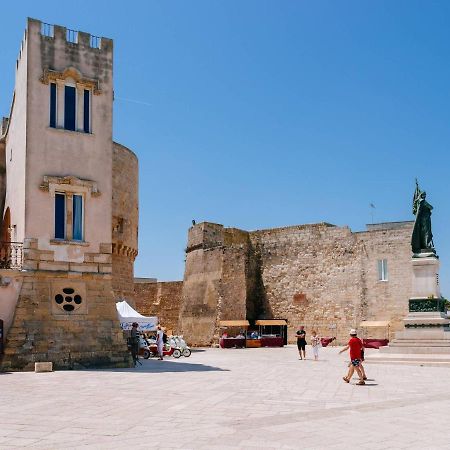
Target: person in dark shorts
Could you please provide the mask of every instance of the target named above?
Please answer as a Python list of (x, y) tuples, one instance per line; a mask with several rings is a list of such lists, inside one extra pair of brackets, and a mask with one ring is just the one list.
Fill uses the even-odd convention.
[(298, 351), (299, 351), (300, 360), (305, 359), (306, 359), (306, 333), (304, 329), (304, 326), (300, 326), (300, 327), (296, 334)]
[(138, 330), (138, 323), (134, 322), (132, 325), (131, 336), (131, 351), (134, 365), (135, 367), (138, 362), (141, 366), (142, 364), (139, 360), (138, 356), (139, 350), (139, 346), (140, 334)]
[(359, 379), (358, 385), (364, 385), (365, 383), (364, 379), (365, 377), (361, 369), (362, 355), (363, 343), (357, 336), (356, 330), (352, 329), (350, 332), (350, 339), (346, 347), (345, 347), (338, 353), (340, 354), (349, 349), (350, 351), (350, 361), (349, 370), (347, 376), (344, 376), (343, 379), (346, 383), (349, 383), (356, 369)]

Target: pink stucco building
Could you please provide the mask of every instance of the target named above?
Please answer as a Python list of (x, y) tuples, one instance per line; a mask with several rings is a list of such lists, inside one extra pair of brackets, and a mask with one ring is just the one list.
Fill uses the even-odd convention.
[(28, 19), (16, 66), (16, 82), (9, 116), (1, 121), (0, 139), (0, 318), (3, 322), (3, 348), (2, 364), (5, 369), (31, 369), (36, 361), (52, 361), (56, 367), (129, 365), (129, 358), (115, 310), (115, 299), (133, 292), (133, 261), (137, 254), (138, 200), (137, 196), (138, 164), (136, 156), (127, 148), (112, 141), (113, 84), (113, 40)]

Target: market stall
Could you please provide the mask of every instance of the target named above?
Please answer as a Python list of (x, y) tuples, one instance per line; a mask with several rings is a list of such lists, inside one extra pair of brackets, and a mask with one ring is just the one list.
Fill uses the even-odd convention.
[(116, 302), (116, 307), (121, 327), (125, 331), (131, 330), (133, 322), (138, 323), (139, 327), (139, 331), (144, 332), (155, 331), (158, 323), (158, 318), (154, 316), (147, 317), (142, 315), (131, 307), (126, 301)]
[(266, 319), (262, 320), (258, 320), (254, 323), (259, 327), (259, 339), (260, 343), (259, 346), (264, 347), (282, 347), (286, 345), (287, 333), (287, 324), (286, 320), (280, 319)]
[(219, 344), (221, 348), (245, 348), (246, 344), (246, 331), (249, 326), (248, 320), (224, 320), (219, 322), (219, 326), (222, 332), (220, 337)]
[[(363, 344), (365, 348), (373, 348), (377, 349), (382, 346), (387, 346), (389, 342), (389, 333), (390, 321), (364, 321), (360, 323), (360, 327), (364, 329), (363, 336)], [(375, 328), (385, 330), (375, 334), (385, 335), (383, 338), (366, 338), (367, 330)]]

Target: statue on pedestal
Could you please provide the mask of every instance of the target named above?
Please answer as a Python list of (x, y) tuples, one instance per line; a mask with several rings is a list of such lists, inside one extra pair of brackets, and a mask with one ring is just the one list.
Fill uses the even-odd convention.
[(416, 187), (413, 199), (413, 214), (416, 216), (411, 241), (412, 250), (415, 256), (420, 256), (420, 254), (428, 255), (431, 253), (435, 254), (436, 252), (434, 247), (432, 231), (431, 230), (431, 212), (433, 208), (426, 200), (426, 192), (420, 190), (418, 183), (416, 178)]

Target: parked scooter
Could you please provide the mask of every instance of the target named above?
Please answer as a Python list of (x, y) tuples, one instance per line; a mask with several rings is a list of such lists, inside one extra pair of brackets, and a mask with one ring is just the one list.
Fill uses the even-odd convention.
[[(147, 359), (151, 357), (159, 357), (156, 341), (155, 339), (149, 339), (145, 342), (147, 342), (147, 347), (144, 351), (144, 353), (143, 358)], [(176, 349), (170, 345), (169, 340), (168, 342), (164, 344), (163, 351), (163, 356), (172, 356), (174, 352)]]
[(187, 357), (191, 356), (191, 350), (183, 338), (183, 336), (172, 336), (169, 340), (171, 346), (175, 348), (173, 352), (173, 357), (178, 358), (182, 356)]

